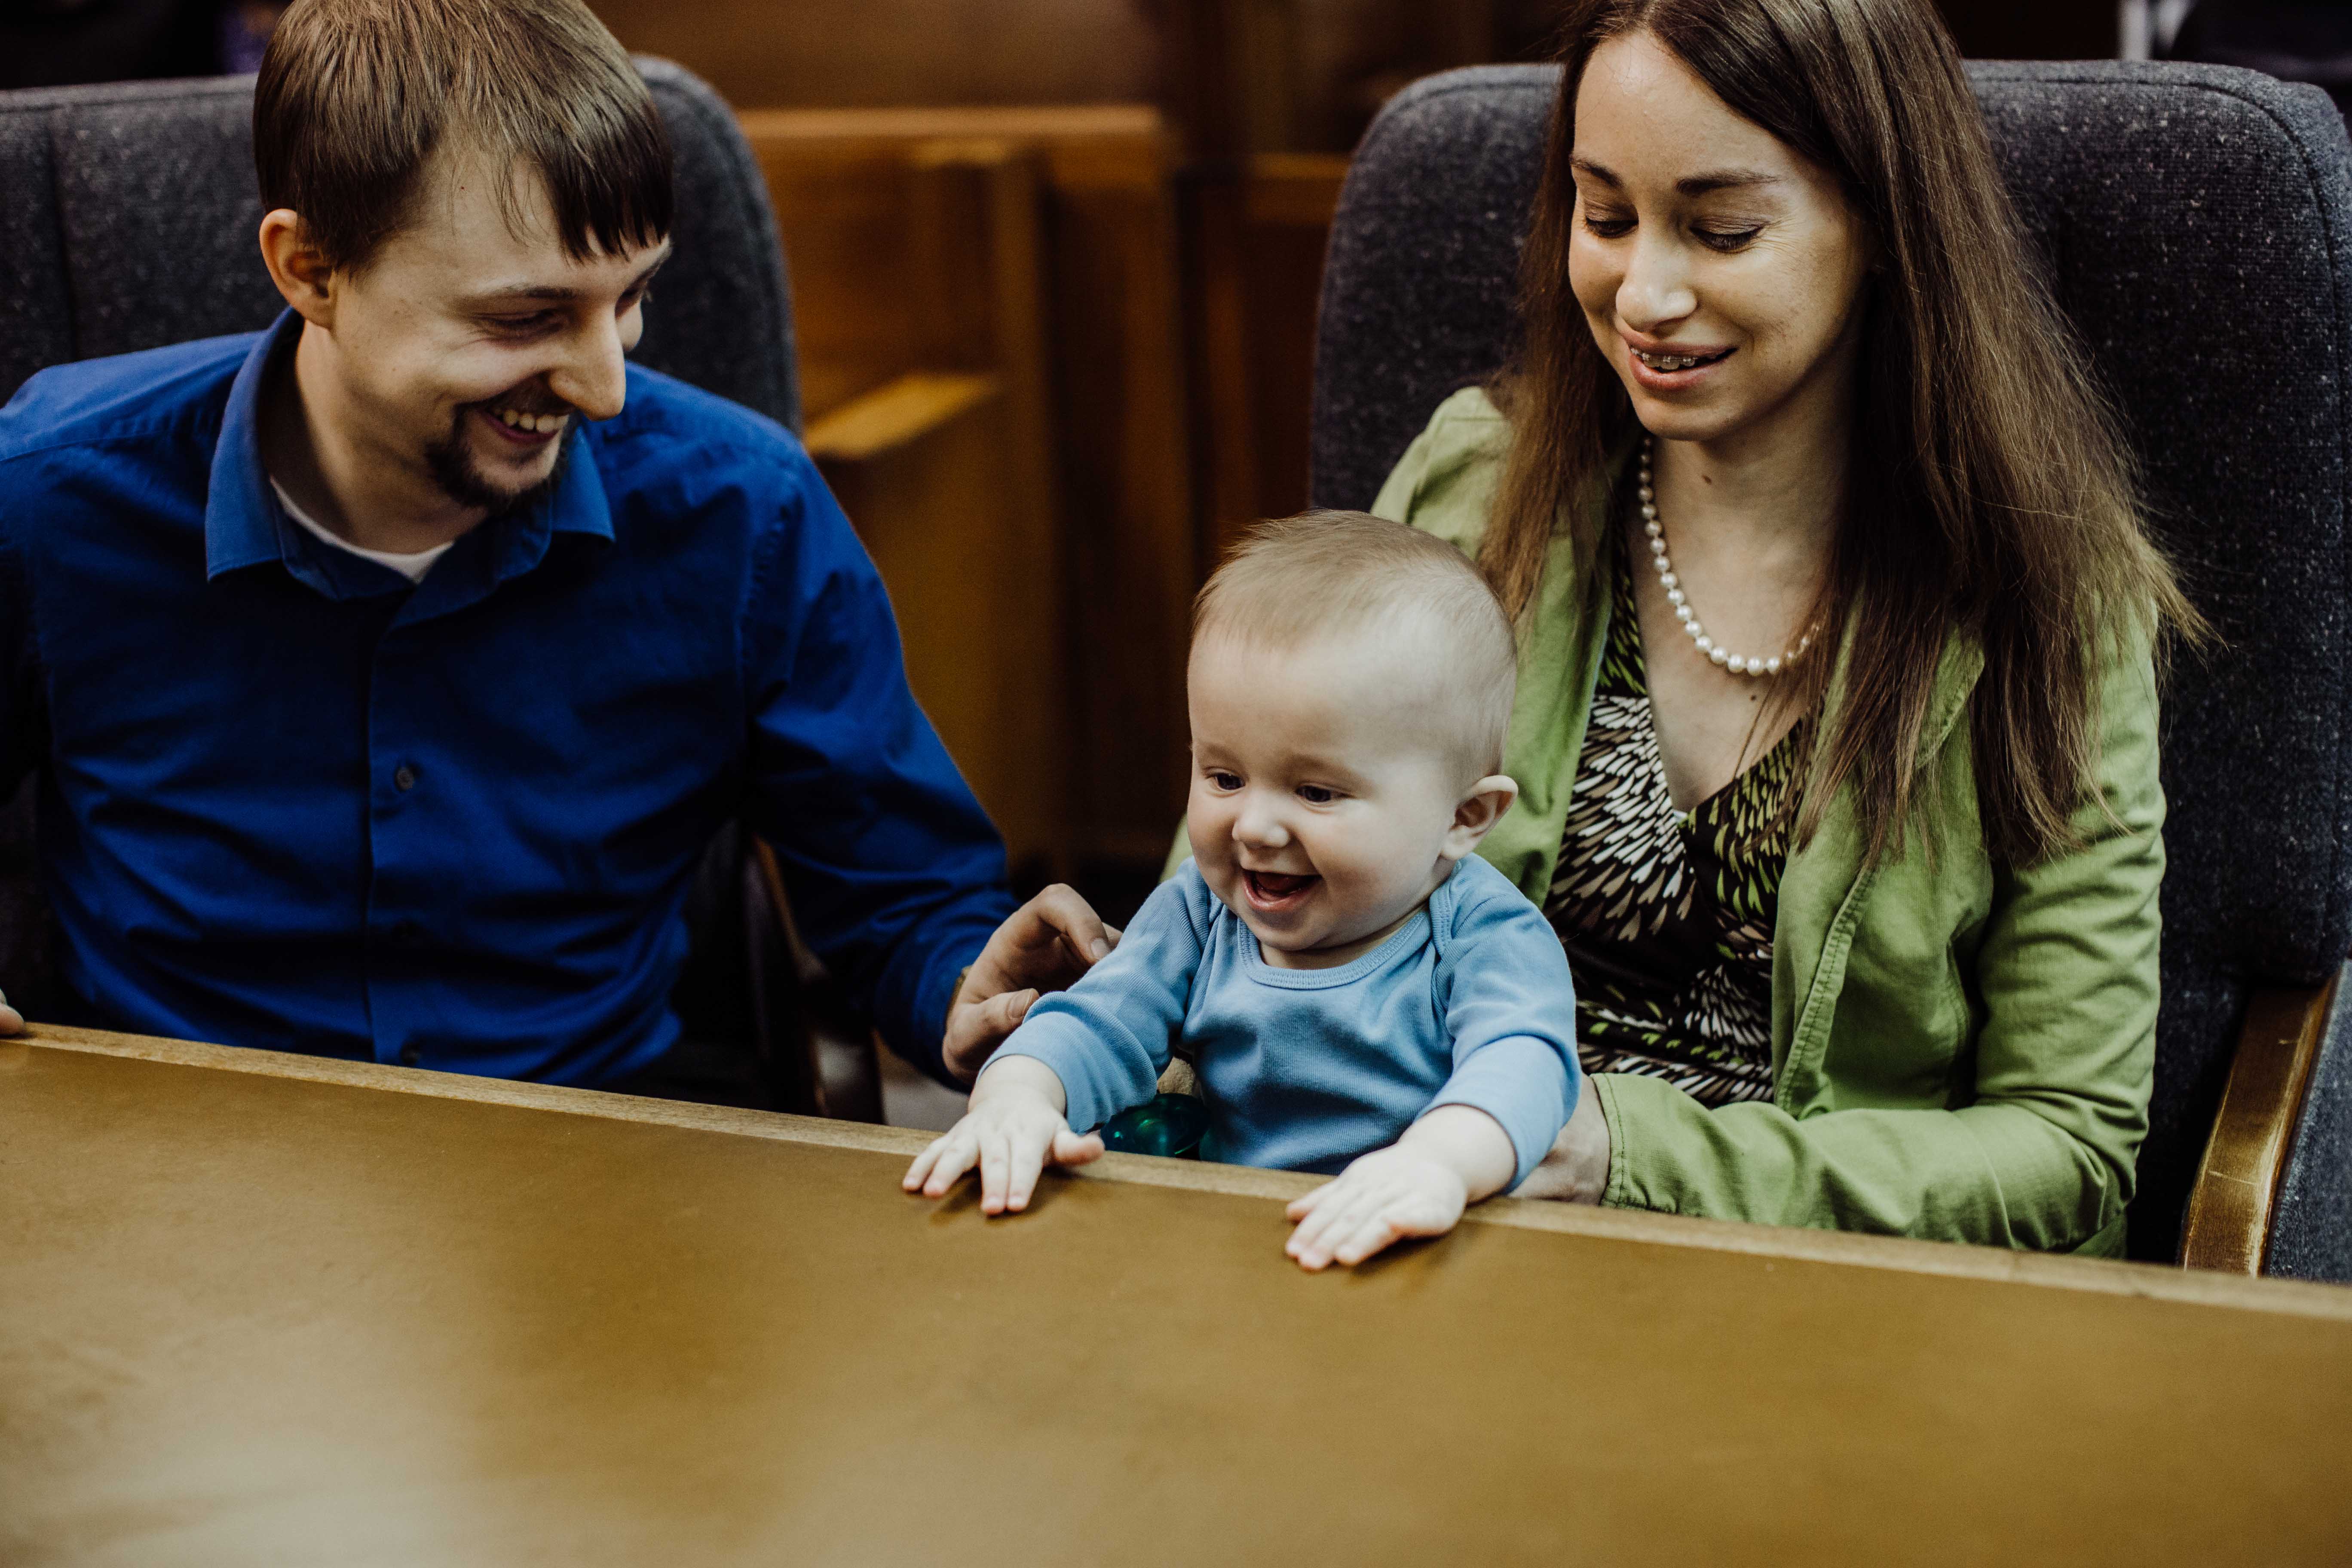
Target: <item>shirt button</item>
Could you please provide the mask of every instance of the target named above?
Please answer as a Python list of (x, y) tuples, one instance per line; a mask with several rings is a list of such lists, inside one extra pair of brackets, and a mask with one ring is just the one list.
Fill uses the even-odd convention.
[(413, 789), (417, 781), (417, 774), (411, 765), (403, 763), (396, 770), (394, 775), (394, 782), (397, 790), (404, 793)]
[(418, 1047), (413, 1046), (404, 1047), (400, 1053), (400, 1060), (404, 1065), (415, 1066), (421, 1058), (421, 1053)]

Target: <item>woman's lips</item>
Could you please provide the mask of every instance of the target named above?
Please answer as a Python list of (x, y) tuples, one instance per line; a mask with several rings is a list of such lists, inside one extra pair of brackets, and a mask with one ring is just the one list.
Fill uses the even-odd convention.
[(1252, 907), (1262, 911), (1275, 912), (1292, 908), (1302, 902), (1320, 879), (1317, 876), (1255, 871), (1244, 868), (1242, 874), (1245, 894)]
[[(1736, 353), (1736, 349), (1706, 350), (1685, 353), (1669, 349), (1639, 349), (1627, 344), (1627, 363), (1636, 382), (1646, 389), (1662, 392), (1684, 391), (1698, 384)], [(1660, 361), (1681, 368), (1666, 368), (1650, 361)]]

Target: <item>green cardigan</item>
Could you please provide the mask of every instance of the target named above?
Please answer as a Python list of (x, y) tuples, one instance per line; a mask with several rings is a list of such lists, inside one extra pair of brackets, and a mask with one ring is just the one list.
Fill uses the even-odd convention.
[[(1612, 1139), (1608, 1205), (1770, 1224), (1842, 1228), (2035, 1249), (2119, 1254), (2137, 1151), (2147, 1129), (2158, 997), (2158, 889), (2164, 868), (2154, 663), (2143, 641), (2112, 668), (2102, 694), (2104, 805), (2087, 802), (2076, 819), (2084, 847), (2024, 871), (1992, 865), (1978, 826), (1968, 727), (1958, 721), (1981, 667), (1981, 650), (1957, 643), (1943, 658), (1921, 765), (1939, 771), (1943, 809), (1897, 858), (1864, 870), (1850, 805), (1834, 803), (1811, 842), (1790, 856), (1779, 894), (1772, 988), (1773, 1098), (1710, 1110), (1660, 1079), (1617, 1074), (1593, 1079)], [(1557, 542), (1526, 635), (1506, 770), (1522, 787), (1518, 800), (1479, 852), (1539, 904), (1551, 880), (1606, 633), (1608, 597), (1564, 536)], [(1476, 551), (1509, 436), (1507, 422), (1475, 388), (1444, 402), (1384, 484), (1373, 510)]]

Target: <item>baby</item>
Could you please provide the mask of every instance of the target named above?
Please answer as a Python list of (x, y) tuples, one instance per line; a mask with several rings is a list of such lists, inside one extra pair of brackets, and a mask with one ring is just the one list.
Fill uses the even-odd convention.
[(1365, 514), (1322, 512), (1265, 525), (1217, 572), (1198, 598), (1188, 674), (1192, 768), (1187, 822), (1193, 857), (1144, 904), (1115, 950), (1069, 989), (1037, 1001), (978, 1077), (965, 1118), (916, 1159), (902, 1184), (939, 1197), (977, 1163), (988, 1214), (1025, 1208), (1044, 1163), (1082, 1164), (1103, 1152), (1099, 1136), (1077, 1134), (1151, 1097), (1179, 1034), (1192, 1058), (1209, 1113), (1205, 1159), (1340, 1174), (1290, 1205), (1287, 1253), (1308, 1269), (1360, 1262), (1400, 1237), (1444, 1234), (1471, 1203), (1523, 1181), (1551, 1146), (1579, 1094), (1571, 981), (1561, 946), (1536, 907), (1472, 852), (1518, 793), (1500, 768), (1517, 675), (1513, 632), (1486, 580), (1451, 543)]

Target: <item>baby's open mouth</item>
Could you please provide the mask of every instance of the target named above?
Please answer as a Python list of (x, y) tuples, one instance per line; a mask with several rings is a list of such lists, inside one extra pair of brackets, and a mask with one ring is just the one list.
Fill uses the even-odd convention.
[(1684, 354), (1632, 350), (1633, 356), (1648, 368), (1657, 372), (1669, 373), (1691, 369), (1719, 362), (1734, 351), (1727, 349), (1707, 353)]
[(1299, 901), (1319, 879), (1313, 875), (1265, 872), (1244, 869), (1243, 876), (1248, 898), (1253, 906), (1262, 909), (1276, 909)]

